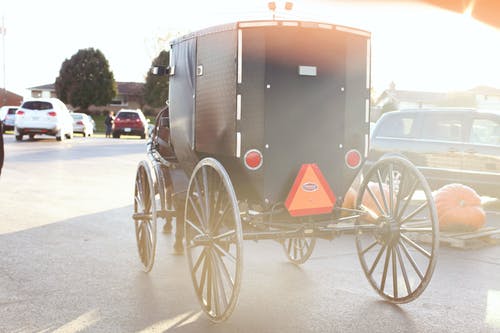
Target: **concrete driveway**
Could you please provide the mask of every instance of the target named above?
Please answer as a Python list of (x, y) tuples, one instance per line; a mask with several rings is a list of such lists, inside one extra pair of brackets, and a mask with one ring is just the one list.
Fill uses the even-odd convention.
[[(17, 143), (11, 135), (6, 135), (6, 160), (0, 183), (0, 332), (339, 332), (500, 332), (500, 246), (488, 246), (465, 250), (442, 246), (436, 270), (428, 288), (415, 302), (398, 306), (383, 301), (370, 286), (359, 265), (352, 235), (345, 235), (330, 242), (320, 240), (311, 258), (300, 267), (287, 262), (280, 245), (274, 241), (245, 242), (243, 281), (238, 303), (231, 317), (224, 323), (212, 324), (201, 311), (190, 280), (185, 257), (173, 254), (173, 236), (160, 234), (155, 265), (149, 274), (143, 273), (139, 263), (131, 214), (136, 165), (145, 156), (145, 141), (131, 139), (77, 138), (63, 142), (47, 139)], [(490, 212), (488, 222), (498, 223), (500, 216)]]

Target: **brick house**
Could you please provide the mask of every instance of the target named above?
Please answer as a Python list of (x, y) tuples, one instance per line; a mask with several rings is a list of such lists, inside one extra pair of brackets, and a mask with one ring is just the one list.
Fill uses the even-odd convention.
[(0, 88), (0, 107), (7, 105), (8, 106), (20, 106), (23, 100), (23, 97), (7, 90), (2, 88)]

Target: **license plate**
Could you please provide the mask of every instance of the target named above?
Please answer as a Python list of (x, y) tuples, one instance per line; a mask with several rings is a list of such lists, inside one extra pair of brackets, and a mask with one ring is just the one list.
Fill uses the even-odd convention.
[(36, 121), (39, 120), (39, 117), (32, 117), (32, 120)]
[(131, 128), (124, 128), (124, 132), (131, 132)]

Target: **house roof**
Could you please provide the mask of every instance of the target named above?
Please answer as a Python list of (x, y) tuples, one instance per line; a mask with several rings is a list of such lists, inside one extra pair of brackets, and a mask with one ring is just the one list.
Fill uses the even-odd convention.
[(396, 102), (404, 101), (406, 102), (423, 103), (434, 104), (446, 98), (447, 94), (445, 93), (418, 91), (396, 90), (388, 89), (383, 92), (377, 100), (375, 104), (379, 104), (384, 98), (388, 98)]
[(487, 86), (478, 86), (476, 87), (471, 89), (468, 91), (477, 95), (489, 95), (500, 96), (500, 89), (495, 88)]
[[(116, 82), (117, 86), (118, 94), (125, 95), (142, 95), (142, 91), (144, 86), (144, 83), (136, 82)], [(52, 84), (48, 84), (32, 87), (28, 89), (30, 90), (45, 90), (54, 91), (55, 89), (55, 84), (53, 83)]]
[(23, 96), (17, 94), (3, 88), (0, 88), (0, 106), (5, 105), (18, 105), (22, 104)]

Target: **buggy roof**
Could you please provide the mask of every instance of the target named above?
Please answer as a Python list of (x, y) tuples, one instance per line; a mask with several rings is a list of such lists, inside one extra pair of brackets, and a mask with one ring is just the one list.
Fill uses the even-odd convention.
[(367, 31), (355, 28), (327, 23), (309, 21), (287, 20), (256, 20), (252, 21), (241, 21), (225, 24), (210, 27), (190, 33), (176, 39), (172, 40), (170, 44), (173, 45), (188, 39), (224, 31), (248, 28), (267, 27), (280, 27), (278, 26), (287, 27), (297, 27), (319, 29), (344, 31), (345, 32), (368, 37), (371, 37), (371, 33)]

